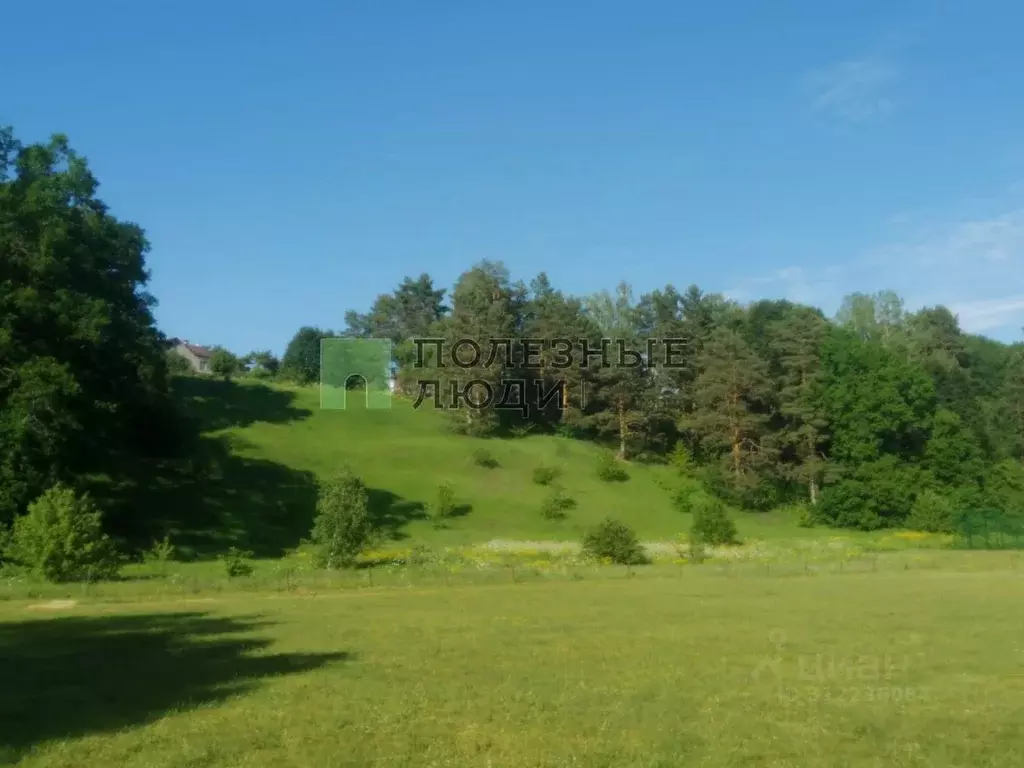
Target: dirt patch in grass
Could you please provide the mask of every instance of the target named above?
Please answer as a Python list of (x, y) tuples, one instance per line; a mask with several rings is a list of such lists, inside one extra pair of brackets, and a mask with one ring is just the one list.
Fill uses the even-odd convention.
[(76, 600), (65, 599), (63, 600), (52, 600), (42, 603), (34, 604), (27, 606), (27, 610), (34, 611), (53, 611), (66, 610), (74, 607), (78, 604)]

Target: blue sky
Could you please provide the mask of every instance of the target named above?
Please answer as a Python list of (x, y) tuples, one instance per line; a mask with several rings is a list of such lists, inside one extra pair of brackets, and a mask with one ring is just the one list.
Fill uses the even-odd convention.
[(304, 323), (341, 328), (346, 308), (363, 309), (406, 276), (428, 271), (444, 287), (479, 258), (501, 259), (523, 280), (546, 270), (558, 288), (581, 294), (628, 281), (638, 293), (669, 283), (726, 292), (738, 299), (785, 297), (834, 311), (844, 293), (895, 288), (911, 307), (944, 302), (959, 313), (963, 327), (1007, 340), (1020, 338), (1024, 317), (1024, 45), (1024, 7), (1015, 2), (738, 3), (473, 1), (114, 3), (19, 3), (5, 9), (0, 116), (26, 142), (60, 131), (88, 158), (115, 215), (141, 223), (153, 243), (149, 260), (162, 330), (201, 343), (282, 351), (291, 334)]

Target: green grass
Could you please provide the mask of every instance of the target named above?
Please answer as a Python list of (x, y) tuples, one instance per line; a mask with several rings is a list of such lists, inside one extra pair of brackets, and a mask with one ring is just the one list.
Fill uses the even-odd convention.
[[(71, 585), (42, 584), (10, 574), (0, 579), (0, 761), (31, 767), (368, 766), (615, 766), (1014, 766), (1024, 750), (1018, 609), (1024, 590), (1018, 552), (962, 552), (935, 548), (935, 539), (895, 533), (858, 534), (799, 528), (791, 512), (737, 515), (743, 547), (717, 550), (704, 565), (685, 565), (669, 542), (690, 525), (669, 503), (668, 468), (630, 465), (625, 483), (597, 480), (598, 447), (549, 436), (484, 441), (447, 434), (440, 414), (397, 400), (393, 409), (320, 410), (318, 391), (185, 378), (177, 392), (204, 432), (188, 459), (126, 466), (117, 485), (95, 478), (94, 489), (116, 526), (137, 542), (170, 534), (189, 562), (131, 564), (119, 581)], [(371, 512), (385, 536), (354, 571), (315, 570), (303, 550), (291, 551), (311, 529), (317, 479), (345, 464), (369, 486)], [(647, 543), (655, 564), (636, 568), (603, 566), (582, 559), (571, 545), (585, 528), (610, 514), (632, 525)], [(540, 465), (558, 468), (558, 482), (577, 502), (564, 521), (546, 520), (539, 510), (549, 488), (532, 481)], [(460, 513), (438, 529), (424, 515), (441, 482), (451, 483)], [(252, 575), (231, 579), (215, 556), (233, 545), (256, 553)], [(494, 468), (479, 467), (473, 455), (483, 447), (498, 460)]]
[[(600, 448), (590, 443), (543, 435), (503, 440), (462, 437), (446, 431), (444, 415), (427, 407), (414, 410), (409, 399), (396, 398), (390, 410), (367, 409), (353, 392), (346, 411), (321, 409), (317, 388), (295, 388), (188, 378), (177, 381), (178, 395), (205, 431), (194, 461), (138, 466), (121, 488), (99, 488), (99, 495), (113, 498), (112, 513), (137, 542), (170, 535), (183, 550), (200, 555), (221, 552), (233, 544), (264, 557), (277, 557), (309, 533), (315, 502), (315, 480), (346, 464), (369, 486), (371, 511), (386, 536), (397, 542), (419, 542), (434, 546), (466, 544), (496, 539), (578, 541), (585, 529), (609, 515), (625, 521), (645, 540), (671, 540), (689, 528), (690, 520), (672, 507), (667, 486), (674, 480), (670, 468), (630, 464), (626, 482), (602, 482), (596, 477)], [(800, 528), (791, 513), (738, 513), (739, 535), (745, 539), (805, 539), (822, 537), (822, 531)], [(565, 519), (546, 520), (540, 511), (549, 489), (533, 481), (534, 470), (541, 465), (558, 469), (558, 482), (576, 502)], [(458, 514), (439, 530), (427, 519), (426, 508), (436, 497), (438, 484), (446, 480), (453, 487)], [(478, 467), (472, 456), (484, 448), (498, 460), (497, 468)]]
[(484, 583), (470, 579), (427, 585), (243, 592), (241, 583), (191, 598), (143, 592), (145, 582), (109, 585), (109, 597), (86, 596), (70, 607), (20, 600), (0, 601), (0, 756), (36, 768), (88, 765), (149, 766), (587, 766), (1014, 766), (1024, 748), (1019, 722), (1021, 707), (1019, 609), (1024, 583), (1008, 553), (947, 553), (936, 568), (886, 568), (812, 576), (651, 566), (632, 578), (623, 569), (604, 569), (581, 578)]

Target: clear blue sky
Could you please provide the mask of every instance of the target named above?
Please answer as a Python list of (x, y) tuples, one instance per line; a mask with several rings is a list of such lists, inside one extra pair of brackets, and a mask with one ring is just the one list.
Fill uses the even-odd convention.
[(445, 288), (476, 259), (500, 259), (526, 281), (544, 269), (562, 289), (581, 294), (629, 281), (638, 293), (669, 283), (727, 292), (739, 299), (786, 296), (834, 311), (843, 293), (893, 287), (913, 306), (942, 302), (955, 307), (965, 327), (1005, 339), (1019, 338), (1024, 318), (1024, 44), (1024, 7), (1018, 2), (572, 2), (392, 1), (368, 2), (17, 2), (4, 9), (0, 123), (11, 123), (23, 142), (63, 131), (89, 160), (116, 215), (142, 224), (152, 241), (151, 267), (161, 329), (201, 343), (280, 351), (301, 324), (341, 327), (346, 308), (363, 309), (406, 276), (428, 271)]

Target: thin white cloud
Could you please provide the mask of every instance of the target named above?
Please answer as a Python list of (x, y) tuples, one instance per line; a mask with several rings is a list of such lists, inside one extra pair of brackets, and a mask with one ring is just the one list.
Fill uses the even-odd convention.
[(958, 316), (962, 329), (977, 333), (1020, 325), (1024, 317), (1024, 294), (1002, 298), (970, 301), (955, 303), (949, 308)]
[(957, 314), (963, 330), (976, 333), (999, 331), (996, 335), (1019, 339), (1019, 330), (1024, 323), (1024, 208), (1016, 208), (983, 218), (970, 219), (917, 231), (916, 235), (876, 247), (843, 264), (792, 266), (750, 280), (733, 291), (747, 301), (763, 297), (780, 297), (820, 307), (828, 313), (834, 312), (844, 295), (855, 292), (869, 293), (884, 289), (893, 289), (906, 300), (907, 310), (913, 310), (924, 306), (945, 305)]
[(742, 284), (724, 292), (725, 296), (740, 302), (747, 302), (765, 297), (780, 298), (802, 304), (821, 307), (829, 304), (837, 288), (837, 280), (845, 269), (841, 267), (833, 266), (807, 268), (796, 266), (781, 268), (768, 275), (751, 278)]
[(815, 71), (806, 76), (805, 84), (811, 94), (813, 108), (848, 121), (863, 121), (890, 111), (894, 105), (887, 92), (898, 76), (898, 71), (894, 64), (878, 55), (840, 62), (826, 69)]

